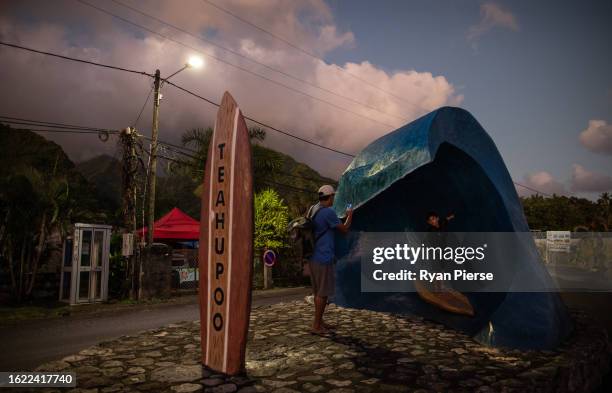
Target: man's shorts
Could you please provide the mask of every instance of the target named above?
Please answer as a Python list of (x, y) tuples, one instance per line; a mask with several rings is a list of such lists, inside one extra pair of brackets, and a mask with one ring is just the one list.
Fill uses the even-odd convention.
[(329, 297), (334, 295), (335, 291), (335, 268), (334, 264), (322, 264), (317, 262), (309, 261), (310, 275), (314, 295), (320, 297)]

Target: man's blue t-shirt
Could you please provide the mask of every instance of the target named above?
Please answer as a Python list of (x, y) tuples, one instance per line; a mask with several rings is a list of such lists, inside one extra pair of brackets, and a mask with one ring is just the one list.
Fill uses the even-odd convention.
[[(323, 264), (332, 264), (335, 256), (334, 231), (336, 227), (341, 223), (334, 210), (328, 207), (321, 207), (313, 219), (314, 233), (315, 239), (318, 239), (315, 244), (314, 250), (311, 261)], [(325, 233), (321, 235), (324, 231)]]

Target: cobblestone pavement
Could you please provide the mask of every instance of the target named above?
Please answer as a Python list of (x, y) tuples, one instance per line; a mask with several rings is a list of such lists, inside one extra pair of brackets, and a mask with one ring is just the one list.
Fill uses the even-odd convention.
[(482, 346), (463, 334), (417, 317), (403, 317), (370, 311), (346, 309), (330, 306), (326, 321), (336, 325), (336, 333), (328, 338), (309, 334), (312, 312), (311, 305), (301, 301), (254, 309), (251, 316), (250, 338), (247, 350), (247, 376), (225, 377), (200, 367), (200, 339), (198, 322), (184, 322), (103, 343), (63, 359), (42, 365), (38, 370), (53, 371), (73, 371), (77, 373), (78, 388), (71, 392), (213, 392), (220, 393), (243, 392), (326, 392), (339, 393), (362, 392), (510, 392), (541, 391), (580, 392), (592, 390), (598, 385), (609, 364), (610, 348), (605, 330), (592, 324), (581, 314), (575, 314), (576, 332), (571, 340), (556, 351), (525, 351), (494, 349)]

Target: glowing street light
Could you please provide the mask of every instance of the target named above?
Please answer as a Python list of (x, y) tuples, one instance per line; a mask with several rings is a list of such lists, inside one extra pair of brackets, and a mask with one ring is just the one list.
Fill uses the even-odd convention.
[(196, 56), (190, 56), (184, 66), (169, 76), (163, 79), (166, 80), (166, 81), (173, 77), (184, 70), (188, 68), (192, 68), (197, 69), (201, 68), (204, 64), (204, 60), (200, 57)]
[(204, 66), (204, 61), (201, 57), (197, 56), (191, 56), (188, 60), (186, 64), (186, 66), (190, 68), (194, 68), (198, 69)]

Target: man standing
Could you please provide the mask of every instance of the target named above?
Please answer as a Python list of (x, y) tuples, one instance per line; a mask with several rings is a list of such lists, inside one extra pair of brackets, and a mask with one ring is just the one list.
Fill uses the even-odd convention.
[(324, 185), (318, 189), (319, 203), (311, 208), (315, 243), (313, 253), (309, 263), (311, 280), (313, 288), (315, 311), (312, 333), (319, 334), (327, 334), (332, 327), (323, 322), (323, 316), (329, 297), (334, 295), (335, 289), (335, 256), (334, 231), (348, 233), (352, 219), (352, 209), (347, 209), (347, 216), (345, 222), (341, 222), (332, 208), (335, 192), (334, 188), (329, 185)]

